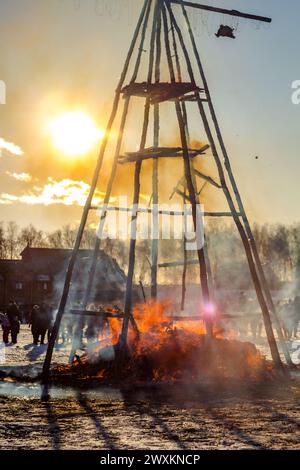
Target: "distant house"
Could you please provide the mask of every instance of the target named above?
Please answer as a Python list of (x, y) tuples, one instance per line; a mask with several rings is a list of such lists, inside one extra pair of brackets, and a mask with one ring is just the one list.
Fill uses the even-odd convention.
[[(5, 308), (9, 299), (13, 299), (21, 305), (28, 308), (35, 304), (39, 304), (43, 301), (50, 302), (57, 306), (59, 301), (68, 264), (72, 251), (67, 249), (55, 249), (26, 247), (21, 254), (21, 260), (0, 260), (0, 308)], [(93, 302), (107, 303), (119, 300), (123, 296), (126, 279), (124, 272), (115, 260), (100, 250), (99, 254), (93, 290), (89, 299)], [(87, 282), (87, 278), (92, 254), (92, 250), (80, 250), (78, 259), (75, 268), (69, 296), (71, 301), (82, 300)]]

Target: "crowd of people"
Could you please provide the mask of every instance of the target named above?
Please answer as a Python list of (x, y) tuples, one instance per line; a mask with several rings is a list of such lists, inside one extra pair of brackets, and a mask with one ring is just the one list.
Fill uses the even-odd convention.
[(17, 344), (20, 331), (20, 326), (23, 322), (28, 323), (31, 330), (34, 345), (44, 345), (46, 334), (48, 341), (52, 330), (54, 321), (54, 311), (53, 306), (44, 302), (39, 305), (34, 305), (27, 319), (25, 321), (22, 311), (14, 300), (10, 300), (7, 307), (4, 312), (0, 312), (0, 323), (2, 327), (3, 337), (3, 343), (6, 345), (13, 344)]
[(20, 331), (20, 324), (22, 319), (21, 317), (21, 313), (17, 304), (12, 300), (9, 303), (5, 313), (0, 313), (0, 321), (2, 326), (3, 334), (3, 342), (8, 345), (9, 341), (9, 335), (11, 335), (11, 343), (16, 345), (18, 335)]
[[(226, 304), (222, 303), (222, 312), (229, 313), (229, 319), (225, 319), (224, 323), (230, 331), (230, 329), (236, 332), (238, 336), (242, 338), (251, 337), (254, 339), (261, 339), (264, 335), (264, 326), (263, 319), (260, 308), (254, 297), (249, 297), (245, 292), (241, 292), (240, 295), (236, 297), (235, 301), (231, 301)], [(278, 317), (285, 339), (290, 340), (297, 339), (300, 322), (300, 297), (298, 297), (282, 300), (276, 302), (276, 310)]]
[[(54, 323), (56, 310), (53, 305), (44, 302), (39, 305), (34, 305), (26, 316), (14, 300), (10, 300), (6, 308), (0, 315), (0, 323), (3, 334), (3, 344), (8, 345), (17, 344), (21, 323), (27, 323), (31, 329), (33, 345), (45, 345), (45, 340), (49, 340)], [(264, 330), (262, 315), (258, 312), (254, 301), (243, 293), (236, 299), (237, 305), (229, 301), (230, 309), (224, 300), (221, 309), (224, 315), (222, 326), (226, 329), (237, 331), (238, 336), (245, 337), (251, 336), (255, 339), (261, 338)], [(81, 343), (85, 337), (87, 343), (97, 341), (101, 335), (109, 334), (109, 325), (105, 316), (95, 315), (96, 312), (101, 312), (103, 306), (95, 304), (89, 304), (85, 310), (95, 313), (91, 315), (86, 315), (78, 332), (79, 320), (79, 315), (65, 315), (62, 320), (57, 343), (67, 344), (71, 343), (74, 335), (81, 336)], [(279, 319), (284, 335), (287, 340), (297, 339), (300, 320), (300, 297), (297, 296), (293, 299), (277, 302), (277, 310)], [(75, 302), (73, 306), (74, 311), (78, 313), (82, 308), (81, 302)], [(118, 313), (118, 307), (114, 305), (114, 313)], [(231, 314), (226, 316), (227, 312)]]
[[(42, 345), (49, 340), (54, 323), (56, 311), (53, 305), (44, 302), (39, 305), (34, 305), (30, 311), (26, 315), (14, 300), (10, 300), (7, 307), (0, 314), (0, 324), (2, 328), (3, 336), (3, 344), (8, 345), (17, 344), (21, 324), (27, 324), (31, 330), (33, 342), (34, 345)], [(107, 325), (104, 317), (94, 315), (85, 317), (83, 321), (81, 336), (85, 339), (87, 343), (97, 341), (100, 331), (104, 330)], [(57, 344), (62, 344), (66, 345), (71, 343), (73, 338), (74, 334), (78, 335), (79, 315), (68, 315), (63, 316), (57, 340)], [(88, 304), (86, 311), (101, 312), (102, 306), (94, 304)], [(80, 311), (83, 306), (78, 302), (73, 303), (73, 309)]]
[(286, 339), (298, 339), (298, 331), (300, 320), (300, 296), (297, 296), (293, 299), (289, 299), (289, 300), (278, 305), (279, 315), (284, 335)]

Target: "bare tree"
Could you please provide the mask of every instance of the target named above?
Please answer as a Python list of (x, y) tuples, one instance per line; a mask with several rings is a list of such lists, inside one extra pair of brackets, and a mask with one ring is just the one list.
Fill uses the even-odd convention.
[(6, 240), (8, 255), (9, 258), (12, 259), (19, 257), (19, 252), (18, 239), (19, 229), (16, 223), (12, 221), (9, 221), (6, 227)]
[(95, 230), (91, 228), (87, 228), (84, 232), (82, 242), (81, 247), (87, 249), (93, 249), (96, 239), (96, 235)]
[(64, 244), (62, 230), (59, 229), (59, 230), (54, 231), (54, 232), (47, 235), (47, 241), (49, 248), (63, 248), (64, 246)]
[[(296, 275), (296, 283), (300, 276), (300, 224), (285, 226), (278, 224), (268, 225), (254, 225), (254, 234), (262, 261), (265, 266), (270, 282), (272, 277), (284, 282), (291, 281)], [(0, 222), (0, 259), (11, 259), (18, 258), (21, 250), (27, 246), (36, 247), (65, 248), (72, 250), (76, 234), (76, 228), (66, 224), (63, 228), (47, 234), (41, 230), (36, 229), (33, 225), (20, 229), (14, 221), (6, 224)], [(206, 224), (206, 241), (208, 245), (213, 278), (219, 274), (222, 278), (222, 267), (245, 265), (245, 258), (241, 243), (232, 224), (219, 221), (211, 221)], [(139, 262), (136, 266), (136, 280), (142, 278), (146, 283), (150, 282), (149, 274), (150, 270), (149, 262), (151, 251), (151, 247), (148, 240), (142, 240), (137, 242), (137, 255)], [(101, 245), (103, 250), (116, 259), (120, 266), (126, 271), (128, 260), (128, 241), (106, 239)], [(159, 262), (178, 261), (183, 259), (181, 240), (160, 240)], [(160, 270), (159, 275), (160, 282), (181, 283), (182, 267), (166, 270)], [(85, 232), (82, 242), (81, 248), (93, 249), (96, 237), (95, 229), (88, 228)], [(197, 272), (195, 267), (192, 265), (188, 267), (187, 282), (194, 282), (197, 278)], [(193, 258), (195, 253), (189, 252), (188, 257)], [(225, 277), (225, 284), (231, 281)]]
[(5, 235), (5, 231), (3, 225), (3, 223), (1, 223), (0, 226), (0, 259), (5, 259), (7, 256), (7, 244)]
[(65, 225), (62, 229), (63, 247), (66, 248), (70, 249), (73, 248), (76, 237), (77, 228), (73, 228), (69, 225)]
[(41, 230), (37, 230), (31, 223), (29, 226), (22, 229), (18, 237), (18, 242), (21, 249), (23, 249), (27, 246), (32, 247), (46, 247), (47, 245), (46, 237), (43, 231)]

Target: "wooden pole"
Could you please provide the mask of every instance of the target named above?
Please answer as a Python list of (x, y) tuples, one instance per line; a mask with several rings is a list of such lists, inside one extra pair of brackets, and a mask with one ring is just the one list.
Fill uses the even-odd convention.
[[(94, 281), (99, 252), (101, 245), (105, 222), (107, 214), (107, 207), (111, 196), (113, 185), (117, 171), (118, 161), (123, 141), (125, 127), (130, 103), (130, 95), (125, 100), (117, 141), (111, 172), (109, 178), (103, 203), (103, 211), (101, 215), (97, 236), (94, 247), (92, 259), (89, 271), (88, 282), (85, 291), (83, 303), (83, 310), (86, 310), (90, 297)], [(151, 0), (148, 0), (148, 4), (143, 24), (139, 49), (131, 81), (131, 83), (134, 83), (137, 77), (140, 66), (142, 53), (143, 53), (146, 34), (151, 7)], [(78, 347), (81, 341), (84, 319), (81, 315), (78, 326), (73, 337), (73, 346), (69, 358), (69, 362), (72, 363)], [(135, 329), (138, 329), (132, 316), (131, 315), (130, 319)]]
[[(214, 140), (204, 108), (203, 104), (198, 93), (196, 93), (198, 107), (203, 123), (208, 140), (210, 144), (213, 156), (217, 167), (222, 188), (241, 238), (247, 259), (251, 275), (263, 316), (266, 332), (271, 353), (274, 363), (277, 368), (283, 370), (283, 365), (278, 350), (272, 327), (269, 311), (262, 290), (259, 277), (258, 276), (253, 258), (251, 249), (247, 235), (241, 223), (233, 201), (227, 185), (223, 168)], [(184, 54), (189, 74), (192, 83), (195, 84), (195, 80), (193, 70), (180, 28), (179, 27), (173, 13), (169, 1), (167, 4), (168, 10), (176, 31)], [(194, 53), (199, 56), (195, 42), (193, 42)], [(189, 34), (192, 34), (191, 28), (189, 22), (188, 23)]]
[[(129, 253), (129, 260), (126, 287), (124, 310), (124, 315), (121, 333), (119, 340), (119, 350), (123, 352), (126, 346), (129, 322), (131, 316), (132, 304), (133, 276), (134, 276), (135, 258), (136, 238), (137, 228), (136, 230), (138, 212), (136, 211), (132, 213), (131, 222), (131, 235)], [(137, 206), (139, 202), (140, 188), (140, 178), (142, 163), (138, 161), (135, 165), (134, 181), (134, 185), (133, 206)], [(143, 134), (142, 134), (141, 149), (145, 144), (149, 121), (150, 105), (150, 101), (147, 97), (144, 114)]]
[(121, 93), (128, 71), (132, 56), (140, 31), (141, 27), (148, 5), (148, 0), (145, 0), (133, 37), (120, 79), (116, 91), (112, 111), (107, 126), (105, 135), (103, 139), (96, 166), (89, 193), (83, 212), (81, 221), (71, 257), (69, 263), (64, 284), (62, 295), (53, 329), (50, 338), (43, 367), (43, 380), (45, 383), (48, 381), (53, 351), (68, 298), (71, 280), (79, 249), (92, 201), (98, 181), (100, 171), (102, 167), (104, 156), (111, 131), (118, 109)]
[[(82, 310), (85, 311), (91, 296), (97, 264), (99, 256), (105, 220), (107, 211), (106, 213), (105, 208), (102, 214), (99, 226), (99, 233), (97, 234), (93, 252), (91, 264), (89, 269), (88, 280), (85, 291)], [(125, 102), (117, 142), (116, 150), (112, 169), (109, 182), (104, 201), (104, 208), (106, 204), (108, 204), (111, 193), (112, 185), (116, 171), (116, 164), (120, 150), (129, 106), (130, 98), (128, 97)], [(77, 349), (79, 348), (82, 341), (82, 336), (84, 325), (84, 317), (82, 314), (79, 318), (78, 325), (73, 334), (72, 348), (69, 357), (69, 363), (73, 362)]]
[[(184, 217), (184, 223), (183, 246), (183, 267), (182, 274), (181, 297), (181, 311), (183, 312), (185, 307), (186, 293), (186, 282), (188, 261), (187, 256), (187, 249), (186, 228), (187, 230), (186, 224), (186, 220)], [(177, 73), (177, 78), (178, 82), (182, 82), (182, 78), (181, 67), (178, 52), (174, 28), (172, 24), (171, 26), (172, 40), (175, 60)], [(181, 106), (182, 112), (185, 125), (187, 140), (189, 143), (189, 128), (188, 123), (186, 105), (183, 101)], [(186, 182), (184, 178), (184, 191), (183, 204), (185, 204), (187, 193)]]
[[(184, 120), (179, 100), (175, 99), (175, 106), (181, 139), (184, 156), (184, 168), (186, 181), (192, 208), (193, 221), (195, 233), (197, 234), (199, 229), (199, 222), (198, 207), (196, 193), (194, 186), (190, 163), (187, 139)], [(205, 257), (203, 248), (197, 247), (197, 253), (199, 262), (201, 286), (202, 290), (202, 300), (204, 308), (209, 304), (210, 298)], [(169, 40), (169, 29), (165, 6), (162, 9), (165, 38), (165, 43), (171, 82), (175, 83), (175, 76)], [(213, 335), (212, 320), (206, 318), (206, 325), (207, 335), (212, 338)]]
[[(119, 350), (123, 353), (126, 347), (128, 331), (129, 321), (131, 315), (132, 305), (132, 296), (133, 280), (135, 260), (136, 236), (137, 211), (132, 214), (131, 223), (131, 234), (129, 254), (129, 261), (126, 287), (124, 311), (124, 315), (121, 332), (119, 340)], [(153, 20), (150, 44), (149, 64), (148, 73), (148, 84), (152, 83), (153, 70), (154, 66), (154, 58), (155, 42), (158, 14), (160, 7), (160, 0), (155, 0), (154, 5)], [(133, 207), (138, 208), (140, 191), (140, 178), (142, 163), (138, 161), (135, 165), (134, 184)], [(149, 122), (150, 106), (150, 98), (147, 97), (145, 105), (143, 128), (140, 146), (141, 151), (145, 149)]]
[[(158, 249), (159, 243), (158, 239), (159, 233), (159, 222), (158, 205), (159, 201), (158, 194), (158, 166), (159, 164), (158, 159), (153, 159), (152, 162), (153, 167), (152, 170), (152, 187), (153, 195), (152, 202), (153, 206), (152, 217), (152, 230), (151, 253), (151, 298), (155, 300), (157, 297), (157, 293), (158, 253)], [(157, 104), (154, 108), (155, 117), (154, 120), (155, 134), (157, 134), (157, 130), (159, 125), (159, 105)], [(157, 139), (155, 136), (154, 142), (154, 146), (157, 145)]]
[[(175, 60), (177, 73), (177, 80), (182, 83), (182, 75), (175, 33), (174, 26), (170, 20), (171, 24), (172, 40)], [(210, 296), (213, 290), (213, 282), (211, 268), (210, 263), (205, 234), (204, 235), (204, 254), (206, 262), (208, 283), (209, 286)], [(184, 264), (182, 276), (182, 291), (181, 310), (184, 310), (186, 291), (187, 255), (186, 250), (184, 256)], [(183, 101), (181, 105), (188, 143), (190, 143), (188, 120), (186, 105), (187, 104)], [(200, 196), (201, 190), (198, 194), (196, 178), (195, 175), (199, 174), (194, 167), (192, 159), (190, 163), (193, 183), (195, 190), (198, 195), (198, 203), (200, 203)], [(183, 196), (184, 203), (186, 199), (186, 189)], [(185, 237), (184, 244), (184, 250), (186, 249), (187, 245)], [(209, 177), (205, 180), (211, 182)]]
[[(158, 263), (158, 251), (159, 243), (158, 239), (159, 235), (159, 220), (158, 207), (159, 201), (158, 178), (158, 173), (159, 163), (158, 159), (153, 159), (152, 182), (152, 202), (153, 206), (152, 219), (152, 238), (151, 261), (151, 298), (155, 300), (157, 299), (157, 285)], [(161, 16), (159, 13), (158, 16), (156, 30), (156, 49), (155, 72), (155, 82), (159, 84), (160, 78), (161, 46)], [(153, 142), (155, 148), (159, 147), (160, 120), (159, 119), (159, 104), (154, 104), (154, 138)]]
[[(185, 226), (184, 228), (183, 247), (183, 262), (182, 279), (182, 283), (181, 302), (181, 311), (184, 311), (185, 306), (186, 292), (186, 285), (187, 265), (187, 261), (188, 263), (187, 254), (187, 240), (185, 234), (186, 228), (185, 219), (184, 222)], [(186, 194), (186, 189), (184, 191)]]
[(178, 0), (170, 0), (170, 3), (182, 5), (185, 7), (189, 7), (222, 14), (237, 17), (263, 22), (269, 23), (273, 22), (271, 18), (262, 16), (245, 13), (236, 10), (232, 10), (200, 4), (188, 1)]
[(189, 33), (196, 59), (198, 67), (205, 91), (210, 112), (220, 146), (224, 159), (225, 165), (229, 178), (245, 228), (247, 236), (249, 240), (260, 279), (271, 313), (272, 312), (279, 341), (286, 360), (289, 365), (293, 365), (290, 354), (285, 341), (279, 319), (264, 272), (253, 233), (242, 200), (234, 175), (232, 169), (229, 157), (222, 134), (218, 121), (203, 66), (196, 44), (193, 32), (188, 15), (183, 4), (182, 9)]
[(147, 300), (146, 297), (144, 286), (142, 281), (140, 278), (139, 282), (141, 289), (143, 297), (144, 302), (146, 303)]

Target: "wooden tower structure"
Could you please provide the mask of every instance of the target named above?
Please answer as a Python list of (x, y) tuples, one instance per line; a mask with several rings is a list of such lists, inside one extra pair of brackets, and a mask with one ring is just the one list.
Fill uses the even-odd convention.
[[(113, 126), (123, 97), (123, 106), (115, 149), (102, 210), (98, 236), (96, 240), (81, 310), (86, 311), (95, 278), (96, 265), (101, 243), (101, 234), (103, 230), (118, 166), (122, 164), (134, 165), (133, 196), (131, 214), (131, 232), (126, 290), (119, 346), (120, 350), (125, 349), (130, 322), (137, 329), (132, 313), (132, 296), (135, 260), (137, 220), (139, 212), (142, 166), (145, 159), (152, 159), (152, 213), (153, 226), (158, 226), (159, 212), (156, 208), (159, 201), (159, 159), (182, 159), (184, 171), (184, 189), (182, 195), (190, 205), (195, 230), (198, 219), (197, 207), (202, 202), (196, 186), (200, 179), (222, 191), (228, 206), (228, 213), (204, 213), (204, 216), (232, 218), (242, 241), (258, 301), (261, 309), (270, 350), (275, 365), (279, 370), (283, 367), (274, 333), (274, 326), (287, 363), (292, 364), (282, 333), (273, 301), (269, 290), (248, 218), (239, 191), (218, 121), (205, 72), (189, 18), (188, 10), (198, 9), (246, 19), (271, 23), (269, 18), (182, 0), (143, 0), (141, 11), (115, 94), (112, 110), (101, 147), (89, 193), (83, 212), (72, 255), (69, 263), (57, 316), (49, 344), (43, 370), (44, 380), (47, 381), (51, 364), (53, 350), (62, 318), (66, 309), (73, 272), (89, 212), (96, 209), (93, 205), (93, 197), (97, 187)], [(143, 119), (139, 150), (120, 155), (131, 101), (135, 96), (144, 101)], [(160, 140), (161, 110), (165, 102), (173, 102), (180, 137), (181, 147), (161, 147)], [(208, 145), (191, 148), (188, 125), (189, 121), (187, 103), (191, 103), (200, 116)], [(202, 303), (207, 306), (210, 302), (208, 258), (204, 247), (198, 246), (197, 259), (199, 266)], [(197, 156), (202, 155), (209, 147), (218, 175), (218, 181), (208, 175), (203, 174), (196, 166)], [(153, 238), (151, 262), (151, 296), (155, 299), (157, 295), (158, 241)], [(143, 81), (138, 81), (143, 55), (147, 54), (147, 75)], [(206, 317), (206, 331), (209, 338), (213, 335), (213, 324), (211, 319)], [(164, 56), (168, 72), (168, 81), (162, 81), (162, 60)], [(147, 147), (150, 128), (152, 145)], [(183, 67), (187, 73), (188, 79), (183, 80)], [(79, 331), (83, 324), (83, 316), (80, 316)], [(184, 21), (184, 33), (180, 27)], [(149, 41), (145, 51), (147, 36)]]

